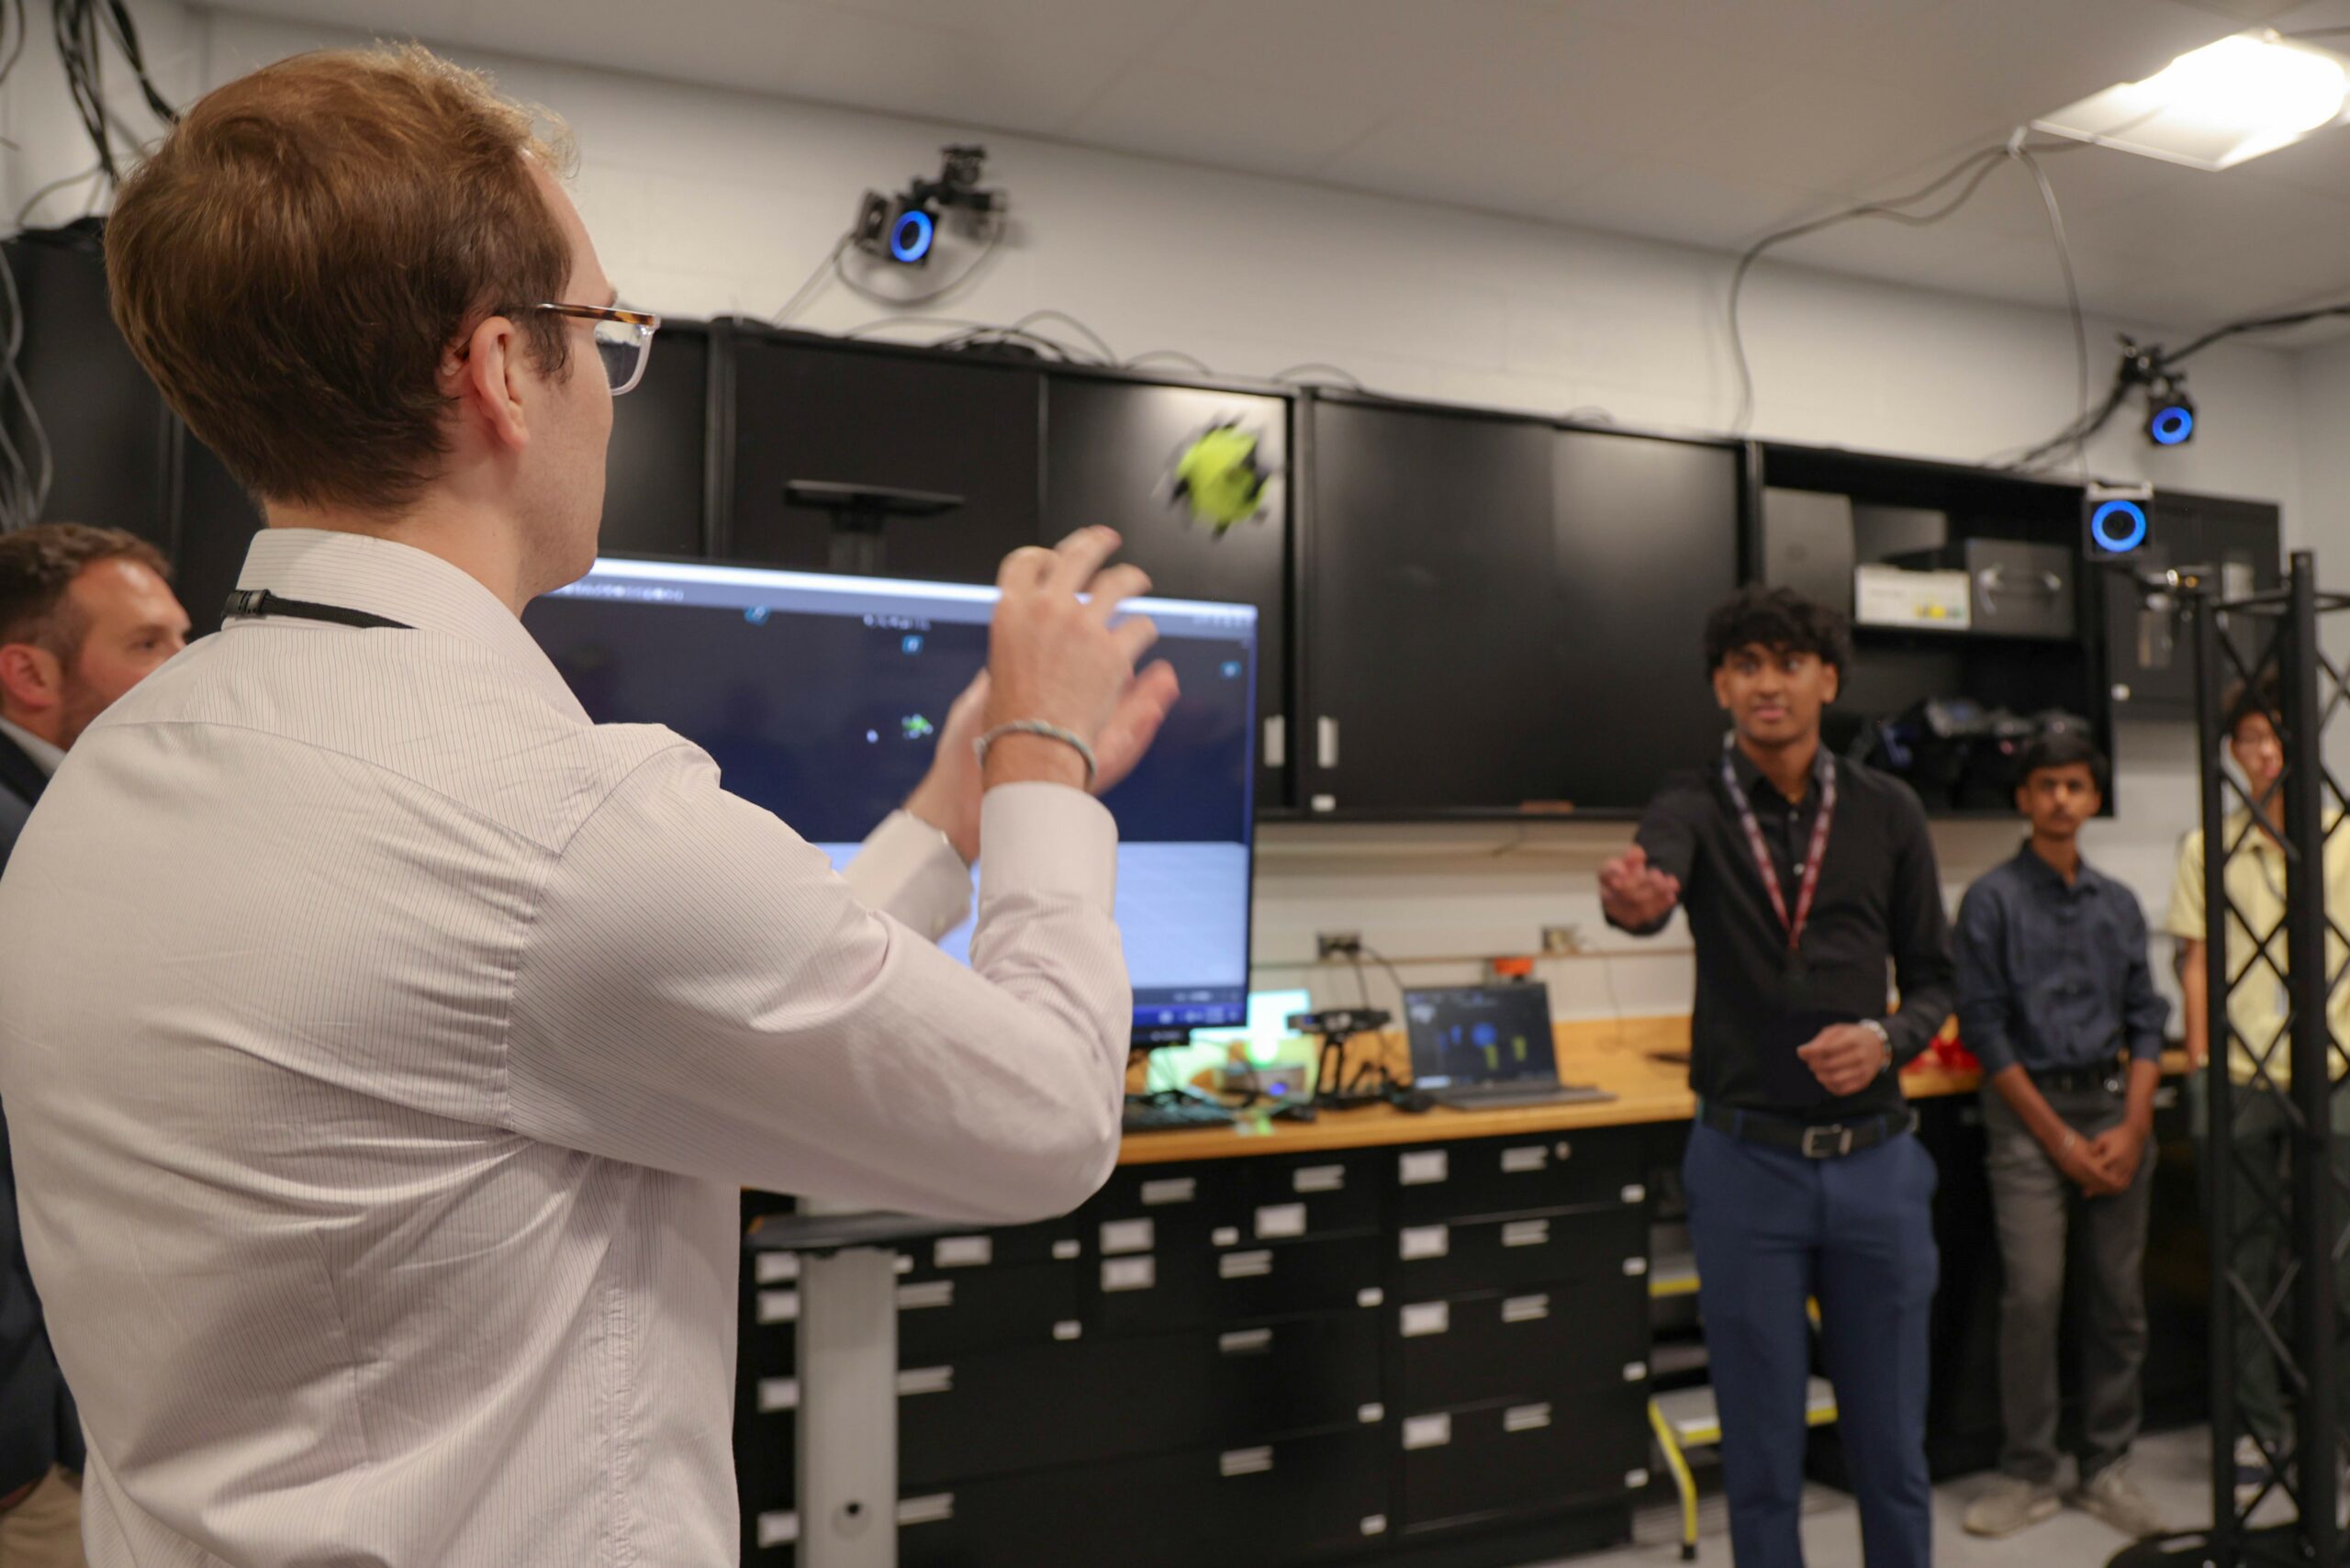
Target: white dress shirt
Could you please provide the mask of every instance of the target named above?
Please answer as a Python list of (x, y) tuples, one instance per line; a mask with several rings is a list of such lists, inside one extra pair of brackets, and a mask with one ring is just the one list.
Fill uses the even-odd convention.
[(7, 1106), (28, 1256), (90, 1440), (84, 1532), (97, 1568), (355, 1564), (699, 1568), (737, 1560), (731, 1439), (741, 1184), (981, 1222), (1063, 1213), (1095, 1189), (1113, 1162), (1131, 997), (1112, 915), (1116, 833), (1106, 811), (1075, 789), (1018, 784), (987, 796), (974, 970), (931, 946), (969, 907), (969, 876), (935, 833), (901, 816), (882, 826), (845, 879), (775, 816), (726, 793), (708, 756), (662, 727), (594, 725), (517, 619), (470, 577), (420, 551), (354, 535), (270, 531), (255, 541), (241, 585), (389, 616), (414, 630), (360, 629), (285, 619), (235, 621), (148, 678), (81, 736), (24, 832), (0, 893), (0, 1095)]

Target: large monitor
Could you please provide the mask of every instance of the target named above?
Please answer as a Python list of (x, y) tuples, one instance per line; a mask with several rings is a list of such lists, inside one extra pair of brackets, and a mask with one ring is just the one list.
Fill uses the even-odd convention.
[[(523, 619), (595, 721), (662, 723), (710, 752), (728, 790), (770, 810), (843, 866), (864, 836), (909, 794), (929, 767), (948, 705), (985, 664), (994, 588), (606, 557), (583, 580), (534, 601)], [(1155, 621), (1162, 636), (1150, 656), (1172, 663), (1183, 692), (1147, 757), (1104, 800), (1121, 832), (1116, 914), (1134, 985), (1137, 1033), (1244, 1025), (1248, 1013), (1251, 870), (1256, 611), (1252, 606), (1145, 599), (1130, 607)], [(941, 944), (967, 962), (968, 925)]]

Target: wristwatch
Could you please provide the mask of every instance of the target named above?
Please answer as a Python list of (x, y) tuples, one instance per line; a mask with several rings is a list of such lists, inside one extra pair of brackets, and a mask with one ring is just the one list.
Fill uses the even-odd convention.
[(1879, 1072), (1890, 1071), (1894, 1065), (1895, 1054), (1888, 1029), (1881, 1021), (1874, 1019), (1863, 1019), (1859, 1025), (1877, 1036), (1884, 1047), (1884, 1061)]

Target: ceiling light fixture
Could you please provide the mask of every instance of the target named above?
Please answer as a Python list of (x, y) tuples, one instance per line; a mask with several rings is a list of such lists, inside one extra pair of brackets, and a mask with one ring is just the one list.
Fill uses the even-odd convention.
[(2327, 51), (2284, 40), (2272, 31), (2230, 37), (2182, 55), (2155, 75), (2094, 94), (2032, 123), (2040, 130), (2209, 171), (2222, 170), (2286, 146), (2340, 120), (2350, 96), (2350, 74), (2342, 59)]

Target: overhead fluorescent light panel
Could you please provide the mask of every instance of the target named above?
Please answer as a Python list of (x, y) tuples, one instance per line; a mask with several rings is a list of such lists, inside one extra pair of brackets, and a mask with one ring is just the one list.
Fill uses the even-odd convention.
[(2350, 71), (2339, 56), (2263, 31), (2230, 37), (2180, 56), (2154, 76), (2105, 89), (2033, 122), (2035, 129), (2210, 171), (2222, 170), (2287, 146), (2341, 120), (2350, 98)]

